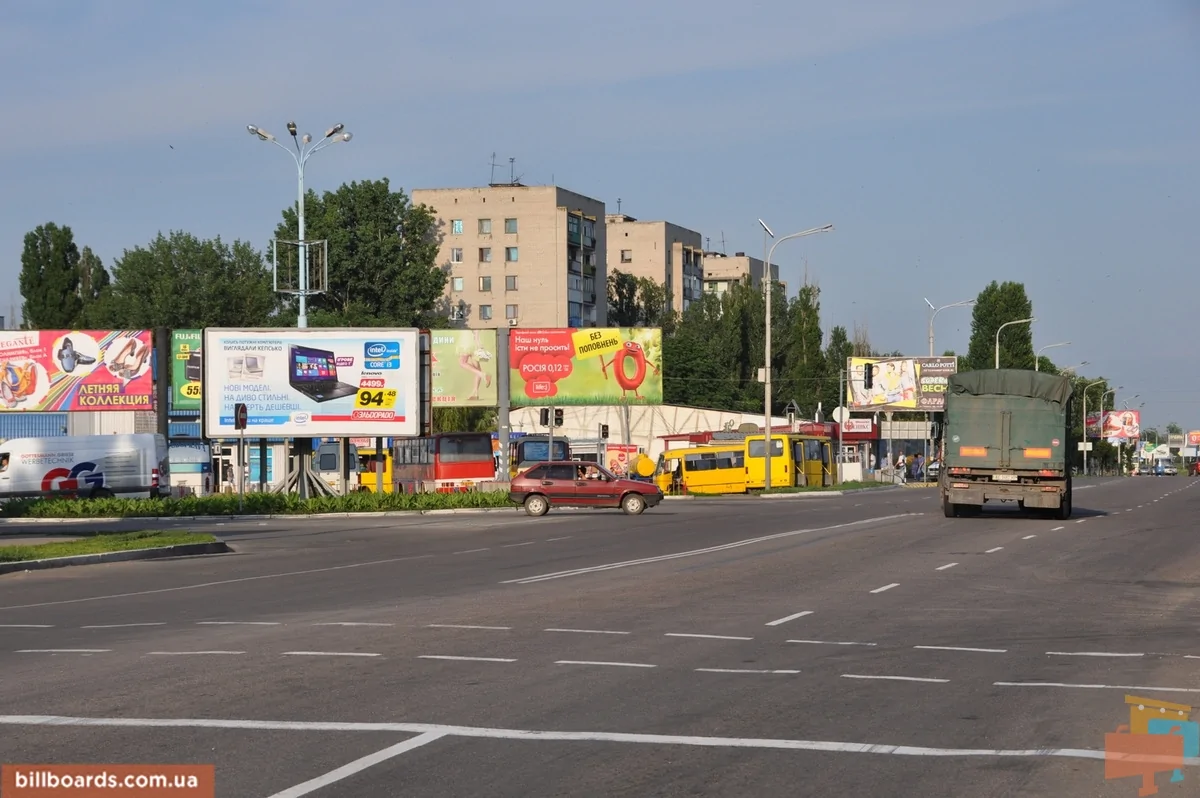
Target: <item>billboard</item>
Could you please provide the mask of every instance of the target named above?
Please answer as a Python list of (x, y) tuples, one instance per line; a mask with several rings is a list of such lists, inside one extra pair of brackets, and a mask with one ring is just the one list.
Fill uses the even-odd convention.
[(530, 329), (517, 328), (509, 331), (510, 400), (514, 406), (620, 405), (625, 404), (657, 405), (663, 402), (662, 371), (662, 334), (659, 328), (580, 328)]
[(432, 404), (474, 407), (494, 407), (498, 405), (496, 348), (498, 335), (495, 330), (431, 330)]
[[(849, 409), (861, 411), (911, 411), (940, 412), (944, 410), (949, 377), (957, 372), (957, 357), (872, 358), (852, 357), (848, 359), (849, 387)], [(873, 369), (873, 382), (871, 390), (866, 389), (864, 383), (865, 370), (869, 367)]]
[(200, 410), (202, 403), (202, 330), (175, 330), (171, 332), (170, 351), (171, 372), (170, 376), (172, 409), (177, 410)]
[(203, 415), (205, 435), (212, 438), (235, 438), (234, 405), (245, 402), (248, 411), (247, 434), (256, 437), (300, 437), (403, 436), (420, 434), (419, 353), (418, 330), (362, 328), (312, 329), (209, 329), (203, 331)]
[(1166, 437), (1166, 441), (1168, 446), (1177, 448), (1185, 446), (1185, 436), (1182, 434), (1168, 434)]
[(1140, 438), (1140, 410), (1126, 410), (1110, 411), (1105, 413), (1101, 437), (1111, 442), (1126, 441)]
[(1200, 430), (1195, 430), (1187, 432), (1187, 446), (1200, 446)]
[(1102, 415), (1100, 411), (1088, 411), (1086, 418), (1086, 435), (1090, 438), (1099, 438), (1101, 430), (1101, 421)]
[(152, 333), (146, 330), (35, 330), (0, 332), (0, 411), (37, 412), (153, 410)]

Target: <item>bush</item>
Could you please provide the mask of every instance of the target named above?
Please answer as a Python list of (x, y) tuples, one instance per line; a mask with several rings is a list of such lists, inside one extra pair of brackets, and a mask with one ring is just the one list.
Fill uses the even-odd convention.
[(481, 508), (514, 507), (505, 491), (456, 493), (355, 493), (342, 497), (321, 496), (302, 500), (295, 494), (247, 493), (241, 511), (237, 495), (216, 495), (155, 500), (145, 499), (17, 499), (4, 503), (0, 510), (0, 518), (125, 518), (253, 515), (305, 515), (323, 513), (347, 513)]

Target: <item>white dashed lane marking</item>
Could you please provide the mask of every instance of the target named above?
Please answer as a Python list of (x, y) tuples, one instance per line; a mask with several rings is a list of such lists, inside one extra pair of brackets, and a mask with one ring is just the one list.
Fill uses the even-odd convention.
[(694, 672), (711, 673), (724, 673), (731, 674), (735, 673), (750, 674), (787, 674), (792, 675), (801, 673), (799, 670), (778, 670), (756, 669), (735, 669), (713, 668), (696, 668)]
[(487, 662), (498, 663), (512, 663), (517, 661), (516, 659), (506, 658), (479, 657), (447, 655), (419, 655), (418, 659), (459, 661)]
[(744, 637), (706, 634), (682, 633), (667, 633), (664, 636), (668, 637), (681, 638), (713, 639), (715, 640), (748, 641), (753, 640), (753, 637)]
[(917, 677), (878, 675), (842, 674), (841, 678), (864, 680), (876, 680), (899, 681), (929, 683), (949, 683), (948, 679)]
[(628, 635), (632, 633), (627, 631), (607, 630), (580, 629), (568, 628), (548, 628), (543, 630), (544, 632), (557, 633), (592, 634), (605, 635)]
[(443, 628), (452, 629), (475, 630), (502, 631), (507, 631), (513, 627), (503, 626), (490, 626), (476, 625), (454, 624), (428, 624), (426, 628)]
[(915, 645), (913, 649), (924, 650), (948, 651), (981, 653), (1007, 653), (1007, 649), (982, 648), (966, 647), (944, 646), (931, 646)]
[(625, 667), (634, 668), (654, 668), (658, 666), (645, 663), (617, 662), (611, 661), (585, 661), (561, 660), (554, 663), (560, 665), (595, 666)]
[(870, 593), (875, 594), (882, 593), (889, 590), (899, 586), (899, 583), (892, 583), (876, 589), (870, 591)]
[(841, 641), (805, 640), (794, 640), (788, 639), (786, 643), (797, 644), (826, 645), (849, 646), (863, 646), (874, 647), (878, 645), (877, 643), (869, 642)]
[(953, 562), (938, 567), (934, 570), (940, 571), (944, 571), (957, 566), (959, 563)]
[(772, 621), (767, 623), (766, 626), (776, 626), (813, 614), (813, 611), (801, 611)]

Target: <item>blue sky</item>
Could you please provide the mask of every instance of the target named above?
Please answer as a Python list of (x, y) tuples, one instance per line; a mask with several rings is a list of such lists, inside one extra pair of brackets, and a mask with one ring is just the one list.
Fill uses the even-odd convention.
[[(666, 219), (702, 232), (715, 247), (761, 255), (760, 216), (780, 234), (832, 222), (837, 232), (783, 244), (777, 251), (784, 279), (796, 286), (804, 265), (821, 288), (825, 324), (866, 325), (876, 348), (925, 353), (927, 296), (939, 305), (973, 297), (992, 278), (1024, 281), (1036, 308), (1035, 346), (1073, 341), (1047, 353), (1064, 366), (1089, 360), (1086, 372), (1108, 376), (1145, 404), (1143, 423), (1200, 428), (1200, 368), (1192, 310), (1200, 299), (1200, 143), (1200, 4), (1187, 0), (862, 0), (841, 3), (777, 0), (749, 3), (608, 0), (588, 7), (540, 0), (454, 0), (439, 4), (218, 1), (203, 4), (44, 0), (0, 7), (0, 93), (9, 123), (0, 164), (0, 313), (21, 302), (16, 282), (24, 232), (48, 220), (68, 225), (106, 261), (170, 228), (266, 245), (282, 208), (294, 199), (294, 167), (283, 153), (246, 135), (250, 122), (282, 135), (288, 118), (314, 134), (343, 121), (355, 139), (315, 156), (308, 169), (309, 185), (321, 191), (355, 179), (389, 178), (403, 188), (485, 184), (492, 152), (531, 183), (556, 183), (643, 219)], [(971, 314), (955, 308), (937, 317), (937, 349), (966, 347)]]

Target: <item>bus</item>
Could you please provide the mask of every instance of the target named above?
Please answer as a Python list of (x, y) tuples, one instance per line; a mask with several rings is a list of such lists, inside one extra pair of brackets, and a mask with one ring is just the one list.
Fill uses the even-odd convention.
[(430, 436), (394, 440), (392, 448), (392, 478), (385, 485), (385, 491), (393, 485), (406, 492), (418, 492), (430, 486), (437, 492), (466, 492), (482, 482), (489, 482), (495, 480), (495, 470), (490, 433), (467, 432), (438, 433)]
[(554, 450), (553, 457), (550, 456), (550, 441), (548, 435), (527, 435), (510, 441), (510, 476), (515, 477), (535, 463), (551, 460), (571, 460), (570, 441), (566, 437), (554, 436)]
[(359, 452), (352, 443), (349, 447), (349, 456), (346, 470), (348, 478), (343, 487), (343, 466), (342, 459), (343, 447), (341, 441), (328, 441), (320, 443), (314, 450), (312, 457), (312, 467), (322, 481), (332, 489), (335, 494), (349, 493), (360, 490), (358, 467), (359, 463)]
[(383, 478), (384, 492), (393, 492), (393, 471), (392, 467), (393, 459), (390, 451), (386, 449), (380, 455), (375, 448), (358, 448), (358, 479), (361, 491), (372, 492), (378, 492), (378, 464), (381, 460), (383, 464)]
[(746, 492), (745, 445), (709, 445), (667, 450), (660, 456), (655, 472), (654, 481), (665, 495), (694, 494), (726, 494)]
[[(740, 442), (727, 440), (698, 445), (690, 448), (668, 450), (660, 456), (655, 474), (655, 481), (666, 494), (693, 493), (745, 493), (766, 488), (765, 435), (750, 435), (744, 437)], [(833, 486), (836, 481), (832, 465), (832, 440), (824, 435), (771, 434), (771, 488), (810, 486)]]

